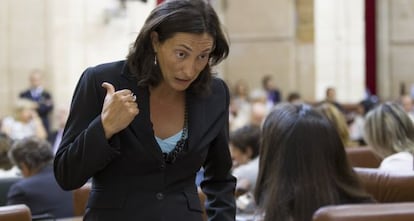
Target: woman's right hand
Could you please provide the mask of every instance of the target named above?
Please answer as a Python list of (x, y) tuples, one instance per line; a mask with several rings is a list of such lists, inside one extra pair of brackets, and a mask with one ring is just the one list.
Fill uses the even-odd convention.
[(136, 101), (136, 97), (130, 90), (126, 89), (116, 91), (113, 85), (105, 81), (102, 85), (106, 90), (106, 94), (101, 115), (102, 122), (105, 133), (105, 137), (108, 139), (112, 137), (116, 133), (124, 129), (132, 122), (135, 117), (139, 112), (138, 106)]

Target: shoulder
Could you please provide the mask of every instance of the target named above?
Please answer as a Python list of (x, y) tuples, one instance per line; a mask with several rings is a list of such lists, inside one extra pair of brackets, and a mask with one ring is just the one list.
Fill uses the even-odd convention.
[(223, 79), (217, 77), (213, 77), (211, 82), (211, 86), (214, 91), (214, 89), (217, 90), (228, 90), (228, 88), (226, 84)]
[(104, 63), (91, 67), (95, 72), (100, 72), (115, 71), (122, 70), (122, 69), (124, 66), (126, 61), (124, 60), (120, 60), (112, 62)]
[(2, 121), (2, 122), (4, 125), (8, 125), (14, 123), (15, 121), (15, 120), (12, 116), (9, 116), (5, 117)]
[(97, 78), (102, 77), (122, 75), (121, 74), (125, 64), (125, 60), (120, 60), (122, 61), (117, 61), (113, 62), (100, 64), (95, 66), (88, 67), (84, 72), (84, 75), (88, 75), (88, 76), (92, 77), (92, 76)]
[(396, 153), (385, 158), (384, 161), (389, 160), (413, 160), (413, 155), (411, 153), (407, 152), (398, 152), (400, 153)]
[(10, 188), (9, 192), (12, 193), (14, 193), (25, 192), (26, 187), (28, 187), (29, 186), (25, 178), (22, 178), (22, 179), (11, 185)]
[(221, 79), (217, 77), (213, 77), (211, 83), (211, 90), (214, 95), (221, 96), (225, 96), (228, 101), (230, 96), (228, 87), (226, 83)]
[(30, 90), (26, 90), (22, 91), (19, 95), (19, 97), (22, 97), (20, 98), (25, 97), (26, 97), (30, 95)]
[(413, 156), (411, 153), (407, 152), (400, 152), (395, 154), (394, 154), (387, 157), (381, 162), (380, 169), (384, 170), (407, 171), (407, 170), (412, 171), (413, 169)]
[(259, 164), (259, 157), (257, 157), (251, 160), (247, 163), (236, 168), (235, 168), (233, 173), (237, 176), (249, 175), (253, 173), (254, 174), (256, 174), (258, 170)]
[(80, 78), (80, 82), (79, 82), (83, 87), (81, 88), (87, 89), (91, 88), (100, 89), (103, 82), (109, 82), (113, 84), (116, 84), (119, 80), (121, 76), (125, 63), (125, 61), (115, 61), (117, 62), (105, 63), (94, 66), (91, 66), (85, 69)]

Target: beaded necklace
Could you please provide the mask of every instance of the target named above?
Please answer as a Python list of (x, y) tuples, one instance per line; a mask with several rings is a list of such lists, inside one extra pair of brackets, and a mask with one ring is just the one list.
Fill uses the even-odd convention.
[(177, 143), (173, 150), (168, 153), (163, 153), (163, 155), (165, 162), (169, 163), (173, 163), (176, 161), (178, 154), (179, 154), (184, 151), (184, 149), (186, 142), (188, 138), (188, 114), (187, 105), (185, 105), (184, 118), (184, 124), (183, 129), (180, 140)]

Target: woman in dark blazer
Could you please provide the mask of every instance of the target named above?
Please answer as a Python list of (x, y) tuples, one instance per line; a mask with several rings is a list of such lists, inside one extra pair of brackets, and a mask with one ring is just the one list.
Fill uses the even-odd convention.
[(200, 187), (207, 196), (206, 209), (209, 220), (220, 221), (235, 220), (234, 190), (236, 181), (230, 172), (232, 164), (228, 146), (229, 91), (223, 81), (213, 76), (210, 67), (215, 65), (227, 57), (229, 48), (216, 14), (210, 5), (201, 0), (177, 0), (165, 2), (154, 9), (149, 16), (130, 51), (127, 60), (104, 64), (89, 68), (82, 74), (74, 93), (70, 112), (61, 144), (54, 161), (54, 171), (59, 184), (67, 191), (81, 187), (92, 177), (92, 187), (84, 220), (132, 220), (161, 221), (165, 220), (202, 221), (202, 212), (195, 182), (196, 172), (203, 166), (205, 173)]

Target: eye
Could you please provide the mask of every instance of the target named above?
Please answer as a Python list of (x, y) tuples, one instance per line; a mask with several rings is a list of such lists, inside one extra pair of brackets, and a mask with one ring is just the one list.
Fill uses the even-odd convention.
[(182, 51), (176, 51), (176, 55), (178, 58), (182, 58), (181, 59), (186, 57), (186, 53)]
[(203, 54), (199, 56), (199, 59), (204, 60), (209, 58), (209, 54)]

